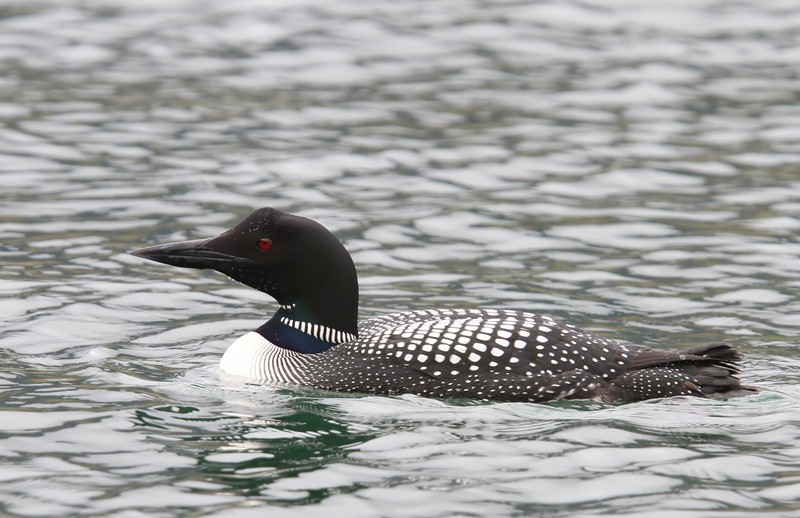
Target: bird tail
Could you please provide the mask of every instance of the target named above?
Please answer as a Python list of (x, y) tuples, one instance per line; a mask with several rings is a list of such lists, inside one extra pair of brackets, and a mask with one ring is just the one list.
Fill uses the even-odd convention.
[(726, 364), (735, 370), (735, 372), (739, 372), (738, 362), (741, 361), (741, 356), (732, 346), (722, 343), (716, 343), (687, 349), (682, 351), (683, 354), (712, 358)]
[(759, 392), (759, 388), (743, 386), (738, 377), (741, 357), (732, 346), (725, 344), (711, 344), (680, 351), (668, 351), (642, 348), (636, 355), (632, 363), (632, 368), (610, 382), (612, 392), (609, 400), (625, 400), (629, 401), (683, 395), (720, 399), (751, 394)]
[(690, 356), (707, 358), (713, 361), (705, 362), (693, 362), (693, 374), (698, 387), (706, 397), (715, 398), (725, 398), (753, 394), (761, 391), (758, 387), (743, 386), (737, 376), (740, 372), (741, 355), (732, 346), (722, 343), (718, 343), (693, 348), (682, 351), (682, 353)]

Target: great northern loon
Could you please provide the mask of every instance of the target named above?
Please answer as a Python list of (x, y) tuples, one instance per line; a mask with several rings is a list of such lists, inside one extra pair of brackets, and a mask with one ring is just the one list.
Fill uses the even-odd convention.
[(266, 207), (253, 212), (233, 228), (214, 238), (162, 244), (131, 251), (132, 255), (179, 267), (213, 269), (275, 298), (280, 307), (264, 325), (233, 342), (219, 363), (222, 371), (254, 380), (299, 385), (334, 391), (386, 394), (410, 393), (425, 396), (538, 402), (568, 399), (594, 399), (609, 402), (623, 402), (675, 396), (723, 397), (753, 393), (756, 389), (742, 386), (737, 378), (739, 354), (727, 344), (715, 344), (676, 352), (653, 349), (606, 339), (542, 315), (510, 310), (478, 309), (437, 309), (394, 313), (358, 322), (358, 284), (355, 266), (347, 250), (330, 231), (314, 221)]

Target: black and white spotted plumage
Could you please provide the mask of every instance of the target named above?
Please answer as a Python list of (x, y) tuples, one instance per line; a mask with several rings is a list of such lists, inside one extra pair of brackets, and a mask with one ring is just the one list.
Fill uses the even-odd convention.
[(494, 309), (424, 310), (390, 314), (358, 322), (358, 283), (351, 257), (335, 237), (322, 226), (310, 220), (267, 208), (257, 210), (235, 227), (215, 238), (158, 245), (134, 251), (135, 255), (172, 265), (195, 268), (212, 268), (274, 297), (281, 304), (274, 316), (254, 332), (248, 333), (231, 345), (219, 364), (225, 372), (265, 382), (294, 384), (335, 391), (451, 397), (536, 402), (569, 399), (591, 399), (618, 402), (677, 396), (722, 397), (751, 393), (757, 390), (741, 386), (737, 377), (739, 356), (729, 345), (719, 344), (676, 352), (619, 343), (537, 314)]
[(716, 356), (703, 356), (699, 350), (692, 354), (670, 352), (623, 344), (596, 336), (548, 317), (516, 311), (515, 310), (427, 310), (390, 314), (362, 322), (357, 340), (338, 345), (310, 359), (304, 384), (335, 391), (393, 394), (410, 393), (426, 396), (460, 397), (541, 402), (562, 399), (596, 399), (608, 401), (629, 401), (682, 395), (707, 396), (716, 391), (704, 392), (703, 375), (728, 388), (738, 385), (735, 353), (726, 346), (716, 346)]

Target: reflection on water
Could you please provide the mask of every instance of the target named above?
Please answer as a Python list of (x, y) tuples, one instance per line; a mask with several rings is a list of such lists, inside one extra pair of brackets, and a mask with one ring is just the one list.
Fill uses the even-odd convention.
[[(796, 40), (800, 11), (790, 2), (555, 2), (261, 2), (252, 0), (148, 2), (70, 1), (8, 2), (0, 6), (0, 368), (0, 514), (12, 516), (397, 516), (625, 515), (744, 516), (763, 510), (789, 516), (797, 509), (798, 373), (799, 283), (800, 145)], [(263, 322), (275, 306), (269, 298), (212, 273), (159, 268), (124, 253), (146, 243), (212, 236), (265, 204), (317, 219), (336, 232), (353, 254), (361, 278), (362, 317), (408, 308), (490, 306), (538, 311), (628, 342), (676, 348), (727, 340), (747, 355), (744, 380), (772, 391), (728, 402), (677, 400), (611, 406), (594, 403), (536, 405), (350, 396), (256, 386), (220, 377), (215, 364), (232, 339)]]

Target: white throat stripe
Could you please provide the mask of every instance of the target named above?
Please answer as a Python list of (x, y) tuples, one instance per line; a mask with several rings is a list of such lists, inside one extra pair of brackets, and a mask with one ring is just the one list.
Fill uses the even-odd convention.
[(352, 334), (333, 329), (328, 327), (317, 324), (312, 324), (302, 321), (293, 320), (287, 317), (282, 317), (281, 322), (286, 325), (324, 341), (338, 344), (355, 340), (356, 336)]

